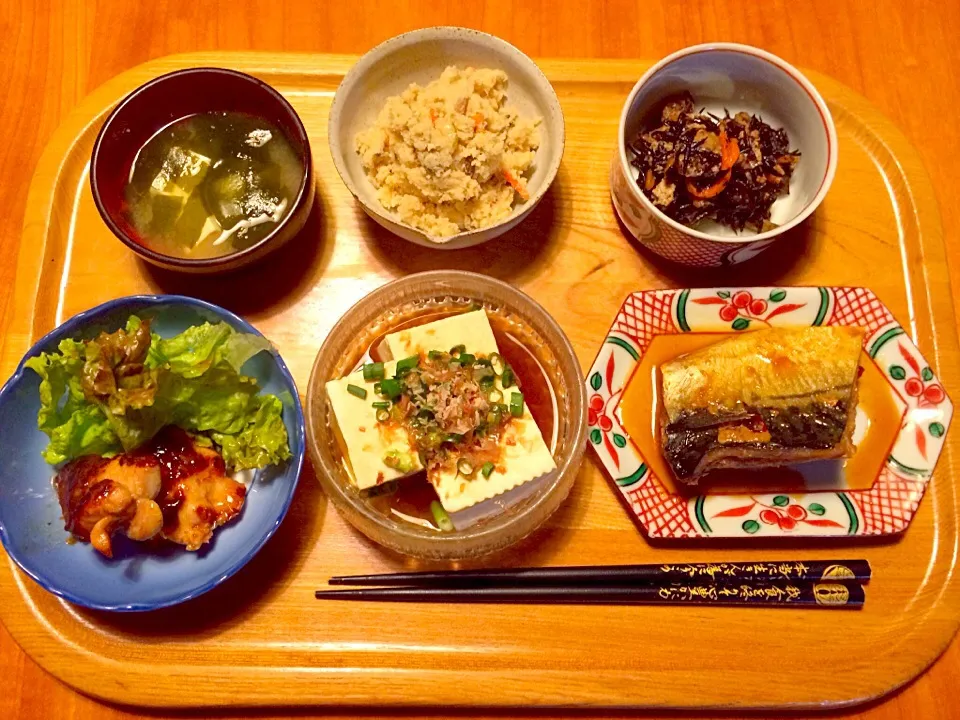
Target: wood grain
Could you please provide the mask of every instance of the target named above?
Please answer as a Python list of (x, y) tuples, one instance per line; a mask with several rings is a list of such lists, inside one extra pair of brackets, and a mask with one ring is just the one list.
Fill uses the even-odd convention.
[[(8, 302), (27, 184), (42, 149), (60, 120), (79, 98), (116, 73), (139, 62), (172, 52), (205, 48), (361, 52), (376, 42), (411, 27), (443, 23), (470, 25), (499, 34), (534, 56), (659, 56), (680, 46), (708, 39), (733, 39), (761, 45), (800, 65), (828, 73), (867, 95), (896, 121), (918, 148), (937, 186), (949, 187), (948, 167), (937, 164), (940, 157), (954, 157), (958, 146), (949, 119), (959, 97), (948, 71), (958, 52), (948, 41), (960, 27), (957, 8), (949, 5), (882, 4), (860, 9), (855, 2), (817, 5), (688, 4), (680, 15), (673, 4), (561, 3), (478, 3), (467, 6), (409, 2), (408, 7), (277, 3), (214, 7), (206, 3), (172, 4), (3, 4), (0, 35), (9, 65), (0, 79), (4, 104), (0, 111), (5, 131), (18, 140), (0, 147), (0, 199), (14, 216), (0, 232), (0, 298)], [(0, 636), (0, 711), (4, 717), (139, 717), (78, 696), (47, 677), (4, 635)], [(895, 698), (865, 712), (865, 717), (946, 717), (951, 710), (950, 688), (960, 676), (960, 655), (955, 644), (933, 670)], [(958, 234), (958, 215), (948, 196), (939, 195), (948, 243)]]
[[(144, 292), (182, 292), (218, 302), (250, 318), (278, 347), (303, 392), (316, 350), (332, 325), (356, 299), (387, 279), (431, 267), (478, 268), (521, 287), (561, 320), (584, 368), (590, 363), (611, 319), (628, 291), (686, 283), (869, 284), (899, 318), (912, 318), (918, 343), (948, 388), (960, 383), (960, 357), (946, 275), (939, 217), (930, 184), (917, 155), (899, 131), (861, 97), (825, 75), (810, 74), (834, 112), (843, 160), (830, 195), (812, 221), (769, 261), (713, 273), (680, 271), (635, 250), (617, 226), (606, 188), (621, 100), (648, 64), (621, 60), (539, 61), (560, 97), (572, 148), (552, 189), (528, 221), (507, 236), (474, 249), (441, 253), (407, 244), (380, 230), (359, 210), (327, 159), (325, 134), (332, 92), (357, 56), (218, 52), (173, 55), (143, 64), (110, 80), (85, 98), (53, 134), (32, 180), (21, 243), (34, 251), (20, 254), (11, 320), (0, 349), (0, 373), (10, 372), (32, 341), (75, 313), (113, 297)], [(941, 472), (905, 538), (873, 543), (867, 554), (878, 571), (867, 610), (843, 617), (844, 641), (809, 644), (808, 636), (827, 637), (836, 631), (836, 616), (781, 612), (771, 633), (766, 618), (747, 610), (645, 610), (640, 623), (631, 609), (485, 607), (466, 614), (454, 604), (432, 607), (427, 622), (417, 606), (316, 607), (311, 593), (331, 575), (411, 566), (365, 542), (324, 502), (308, 469), (280, 533), (238, 577), (196, 602), (141, 618), (77, 612), (18, 575), (0, 571), (0, 617), (15, 638), (54, 675), (92, 695), (143, 705), (378, 703), (407, 705), (427, 696), (435, 704), (687, 705), (692, 691), (705, 706), (843, 704), (880, 694), (918, 674), (948, 642), (957, 626), (960, 582), (952, 582), (953, 557), (938, 551), (955, 538), (957, 510), (949, 466), (959, 440), (951, 433)], [(137, 261), (105, 228), (94, 206), (85, 173), (99, 121), (124, 94), (158, 74), (197, 65), (225, 65), (258, 75), (287, 95), (305, 123), (314, 149), (319, 205), (311, 223), (284, 251), (244, 273), (202, 279), (160, 271)], [(567, 503), (531, 540), (495, 559), (501, 563), (673, 562), (692, 558), (737, 559), (747, 548), (717, 541), (697, 547), (643, 541), (594, 462), (586, 462)], [(761, 697), (744, 697), (740, 684), (770, 679), (767, 667), (790, 658), (792, 682), (770, 684)], [(195, 678), (210, 662), (230, 667), (241, 688)], [(723, 647), (724, 653), (701, 652), (698, 667), (678, 677), (672, 670), (676, 654)], [(469, 674), (452, 676), (437, 655), (449, 655)], [(648, 662), (642, 684), (623, 660)], [(864, 655), (884, 659), (885, 675), (862, 662)], [(764, 545), (764, 558), (792, 551)], [(424, 645), (436, 626), (444, 635)], [(739, 642), (744, 627), (753, 632), (749, 642)], [(689, 639), (676, 639), (678, 622)], [(824, 546), (827, 555), (848, 551)], [(176, 691), (189, 683), (189, 698)]]

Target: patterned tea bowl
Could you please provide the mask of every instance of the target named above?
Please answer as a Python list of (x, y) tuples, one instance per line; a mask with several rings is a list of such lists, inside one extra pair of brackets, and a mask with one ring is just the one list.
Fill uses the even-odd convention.
[[(617, 149), (611, 166), (610, 183), (613, 205), (621, 221), (637, 241), (656, 254), (681, 264), (704, 267), (731, 265), (752, 258), (809, 217), (822, 202), (834, 178), (838, 156), (836, 130), (830, 112), (817, 90), (797, 69), (772, 54), (750, 46), (728, 43), (712, 43), (685, 48), (656, 63), (641, 77), (626, 100), (620, 118)], [(748, 229), (738, 232), (709, 220), (694, 230), (666, 216), (640, 191), (626, 145), (651, 118), (665, 98), (684, 91), (692, 93), (697, 106), (719, 115), (741, 111), (758, 115), (774, 127), (786, 129), (792, 148), (800, 150), (802, 156), (790, 181), (790, 192), (773, 204), (771, 221), (778, 226), (760, 234)]]

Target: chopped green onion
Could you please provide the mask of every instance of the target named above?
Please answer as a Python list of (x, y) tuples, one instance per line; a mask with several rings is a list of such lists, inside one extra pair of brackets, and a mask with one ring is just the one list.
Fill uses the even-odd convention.
[(503, 399), (503, 394), (499, 390), (495, 389), (488, 394), (487, 398), (490, 403), (501, 403)]
[(377, 410), (376, 416), (377, 422), (384, 422), (389, 421), (391, 417), (390, 410), (382, 408)]
[(502, 417), (502, 413), (497, 408), (493, 408), (488, 414), (486, 420), (488, 426), (495, 427), (499, 425)]
[(485, 381), (493, 382), (496, 377), (491, 367), (488, 367), (475, 365), (473, 373), (474, 379), (481, 383)]
[(401, 384), (398, 380), (387, 378), (380, 383), (381, 387), (381, 393), (392, 400), (398, 397), (402, 394), (402, 388)]
[(446, 359), (449, 354), (442, 351), (432, 350), (428, 352), (428, 358), (432, 360), (439, 360)]
[(404, 473), (409, 473), (416, 469), (415, 456), (410, 452), (405, 452), (398, 450), (390, 450), (383, 456), (382, 461), (386, 466)]
[(491, 366), (494, 370), (497, 375), (502, 374), (505, 366), (500, 354), (495, 352), (489, 356), (489, 362)]
[(375, 382), (373, 388), (374, 393), (377, 395), (382, 395), (382, 387), (381, 382)]
[(475, 366), (480, 367), (484, 367), (489, 368), (491, 367), (491, 363), (489, 359), (484, 357), (478, 357), (475, 362)]
[(453, 347), (450, 351), (450, 355), (455, 358), (459, 357), (463, 353), (464, 353), (466, 349), (465, 345), (461, 344)]
[(463, 352), (462, 351), (456, 359), (462, 365), (472, 365), (476, 359), (475, 355)]
[(488, 478), (492, 473), (494, 471), (495, 467), (494, 463), (490, 462), (486, 462), (481, 469), (481, 473), (484, 478)]
[(417, 414), (417, 417), (424, 419), (432, 419), (434, 416), (434, 411), (429, 408), (421, 408)]
[(367, 395), (367, 389), (351, 384), (347, 384), (347, 391), (351, 394), (361, 399), (366, 399)]
[(443, 442), (456, 443), (462, 441), (464, 435), (457, 433), (447, 433), (443, 438)]
[(523, 394), (519, 392), (514, 392), (511, 394), (510, 409), (511, 416), (519, 418), (523, 415), (524, 401)]
[(387, 401), (377, 401), (372, 403), (372, 407), (376, 409), (380, 409), (389, 410), (391, 402)]
[(439, 529), (445, 532), (450, 532), (455, 529), (451, 519), (447, 512), (443, 508), (439, 501), (432, 501), (430, 504), (430, 510)]
[(398, 376), (415, 368), (419, 365), (420, 360), (419, 356), (410, 356), (397, 362), (396, 369), (396, 373)]
[(465, 477), (471, 477), (475, 474), (475, 469), (472, 463), (465, 458), (460, 458), (457, 463), (457, 470), (459, 474)]
[(514, 385), (516, 379), (513, 371), (510, 366), (505, 366), (501, 378), (501, 384), (504, 389), (508, 388)]
[(364, 364), (362, 368), (364, 380), (368, 381), (375, 380), (382, 380), (385, 374), (383, 362), (377, 362), (373, 363)]

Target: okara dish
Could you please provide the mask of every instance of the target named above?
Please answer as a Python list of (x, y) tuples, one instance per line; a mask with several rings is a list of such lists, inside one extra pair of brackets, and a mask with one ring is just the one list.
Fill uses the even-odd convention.
[(246, 486), (226, 473), (261, 468), (288, 460), (291, 455), (279, 397), (259, 394), (257, 381), (238, 372), (249, 359), (271, 347), (263, 337), (236, 331), (225, 323), (202, 323), (168, 339), (150, 333), (150, 321), (131, 314), (124, 327), (85, 341), (64, 338), (57, 349), (27, 359), (25, 366), (40, 375), (38, 426), (51, 439), (42, 456), (50, 463), (60, 465), (54, 481), (66, 528), (73, 538), (89, 541), (102, 555), (113, 557), (113, 535), (118, 532), (137, 542), (162, 538), (195, 551), (212, 539), (213, 530), (239, 516), (246, 496)]
[(864, 334), (862, 328), (834, 327), (773, 328), (740, 334), (661, 365), (661, 438), (664, 455), (678, 481), (693, 485), (707, 471), (724, 468), (762, 468), (815, 460), (849, 457), (854, 449), (852, 438), (855, 427), (860, 354)]
[[(356, 488), (382, 496), (397, 493), (389, 511), (402, 519), (423, 524), (430, 514), (438, 531), (450, 531), (476, 520), (457, 513), (536, 479), (557, 468), (525, 400), (523, 380), (501, 352), (484, 309), (451, 316), (388, 334), (384, 340), (389, 361), (365, 363), (358, 372), (326, 384), (346, 462)], [(552, 430), (552, 404), (541, 404), (538, 409)], [(535, 381), (549, 390), (540, 370), (534, 370), (540, 377), (529, 376), (531, 387)], [(535, 395), (542, 401), (551, 399), (541, 391)], [(504, 347), (517, 357), (514, 343)], [(525, 370), (536, 366), (527, 360)]]
[(356, 148), (368, 177), (377, 189), (377, 197), (385, 208), (398, 213), (402, 221), (440, 240), (464, 231), (485, 228), (510, 216), (515, 200), (528, 201), (527, 180), (540, 141), (538, 117), (521, 117), (517, 110), (507, 104), (508, 75), (502, 70), (450, 66), (435, 80), (423, 87), (413, 83), (402, 94), (388, 98), (373, 126), (356, 135)]
[(740, 112), (720, 118), (709, 113), (697, 111), (691, 93), (684, 93), (665, 102), (658, 126), (644, 129), (627, 147), (632, 155), (631, 163), (638, 171), (637, 182), (645, 196), (669, 217), (692, 228), (707, 217), (738, 232), (748, 226), (759, 233), (776, 227), (770, 222), (771, 208), (778, 198), (789, 193), (790, 178), (800, 158), (800, 152), (790, 149), (787, 134), (783, 128), (773, 128), (756, 115)]
[[(559, 169), (565, 140), (563, 112), (553, 87), (535, 63), (515, 47), (494, 36), (462, 27), (431, 27), (408, 32), (383, 42), (360, 58), (345, 75), (330, 106), (328, 132), (330, 154), (341, 179), (367, 215), (385, 229), (406, 240), (432, 249), (455, 250), (482, 244), (510, 230), (529, 217), (547, 193)], [(392, 128), (400, 152), (395, 159), (387, 151), (375, 161), (397, 169), (397, 188), (382, 190), (357, 149), (357, 141), (381, 125)], [(383, 194), (390, 194), (398, 203), (402, 196), (415, 211), (416, 203), (437, 205), (437, 198), (446, 194), (443, 214), (431, 209), (431, 226), (442, 223), (449, 231), (455, 225), (468, 228), (442, 236), (404, 219), (400, 212), (419, 213), (399, 206), (394, 211), (385, 205)], [(521, 197), (499, 169), (506, 163), (523, 162), (536, 151), (533, 163), (523, 172), (510, 173), (528, 197)], [(518, 125), (538, 121), (535, 132), (511, 139), (507, 117), (515, 112)], [(509, 205), (509, 213), (492, 221), (493, 206), (485, 209), (476, 199), (483, 193), (494, 196), (498, 209)], [(382, 124), (379, 117), (386, 106), (398, 108), (398, 115)], [(412, 105), (403, 100), (412, 84), (418, 86), (417, 99)], [(423, 185), (430, 198), (416, 186), (435, 170), (443, 171)], [(451, 66), (458, 79), (438, 81)], [(521, 155), (511, 159), (507, 144), (514, 145)], [(433, 85), (431, 104), (426, 104), (427, 87)], [(436, 116), (437, 129), (429, 117), (431, 108)], [(377, 148), (377, 137), (370, 138), (369, 147)], [(464, 172), (455, 177), (448, 167)], [(444, 133), (433, 148), (435, 134)], [(468, 227), (467, 216), (473, 216), (473, 226)], [(464, 77), (471, 67), (473, 80)], [(423, 166), (422, 178), (414, 168)], [(459, 202), (462, 207), (449, 213)]]

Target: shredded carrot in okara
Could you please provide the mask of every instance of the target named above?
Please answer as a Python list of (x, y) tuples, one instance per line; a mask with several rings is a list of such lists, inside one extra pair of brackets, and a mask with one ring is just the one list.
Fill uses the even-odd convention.
[(484, 118), (482, 114), (478, 112), (473, 116), (474, 124), (474, 131), (477, 132), (480, 130), (485, 128), (485, 122)]
[(506, 181), (517, 193), (521, 198), (521, 199), (525, 201), (529, 199), (529, 195), (526, 189), (506, 168), (502, 168), (502, 173)]
[(438, 116), (437, 110), (431, 107), (429, 111), (429, 115), (431, 122), (431, 124), (435, 127)]

